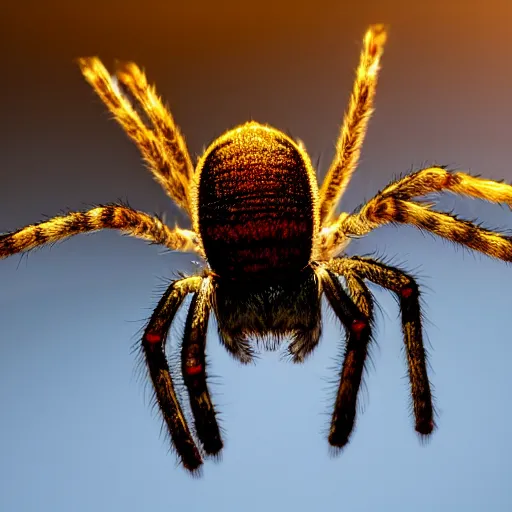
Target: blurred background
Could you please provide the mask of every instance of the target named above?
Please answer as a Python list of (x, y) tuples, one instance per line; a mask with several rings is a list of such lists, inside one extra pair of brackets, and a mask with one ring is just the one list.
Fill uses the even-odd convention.
[[(387, 292), (375, 290), (381, 311), (357, 429), (348, 448), (338, 457), (330, 457), (326, 437), (343, 334), (335, 319), (326, 313), (323, 340), (311, 359), (300, 367), (283, 362), (279, 353), (264, 353), (256, 366), (243, 368), (220, 348), (212, 321), (208, 337), (212, 391), (226, 432), (222, 463), (206, 462), (202, 479), (192, 479), (175, 463), (143, 379), (138, 379), (132, 349), (166, 279), (195, 270), (194, 255), (169, 253), (110, 231), (76, 238), (24, 257), (0, 262), (0, 509), (5, 511), (176, 510), (290, 510), (511, 511), (512, 346), (510, 336), (512, 271), (507, 265), (460, 249), (410, 228), (385, 227), (350, 246), (349, 254), (383, 254), (417, 274), (423, 287), (432, 379), (437, 399), (438, 430), (423, 447), (413, 429), (397, 305)], [(322, 177), (329, 164), (358, 59), (362, 37), (368, 25), (379, 21), (390, 26), (376, 106), (359, 169), (340, 208), (352, 210), (399, 174), (433, 162), (512, 182), (510, 29), (511, 3), (506, 0), (416, 2), (384, 0), (353, 1), (165, 2), (105, 1), (69, 2), (60, 1), (3, 2), (0, 29), (2, 71), (0, 103), (0, 232), (12, 230), (66, 209), (83, 209), (91, 204), (127, 199), (134, 208), (166, 215), (168, 222), (187, 226), (187, 217), (174, 206), (145, 169), (136, 150), (82, 78), (74, 58), (98, 54), (109, 67), (118, 59), (138, 62), (169, 103), (195, 157), (221, 132), (248, 119), (269, 123), (303, 140)], [(491, 227), (512, 228), (512, 214), (507, 208), (446, 196), (439, 205)], [(174, 330), (174, 351), (178, 345), (184, 311)]]

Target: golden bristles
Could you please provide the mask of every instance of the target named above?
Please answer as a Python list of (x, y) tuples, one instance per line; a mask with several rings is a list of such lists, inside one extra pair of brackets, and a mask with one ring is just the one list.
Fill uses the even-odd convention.
[[(193, 172), (193, 166), (187, 151), (184, 139), (170, 114), (155, 91), (154, 87), (148, 85), (145, 75), (134, 62), (121, 65), (114, 76), (110, 75), (100, 60), (95, 57), (78, 59), (83, 75), (123, 128), (127, 134), (137, 145), (156, 180), (176, 203), (190, 214), (190, 200), (189, 193)], [(124, 90), (128, 92), (144, 111), (149, 127), (140, 117)]]
[(380, 61), (387, 36), (383, 25), (378, 24), (370, 27), (364, 37), (364, 42), (348, 109), (344, 117), (343, 123), (337, 143), (335, 156), (321, 187), (320, 192), (320, 219), (323, 226), (329, 222), (343, 193), (344, 192), (357, 165), (370, 117), (373, 111), (373, 101), (376, 89)]

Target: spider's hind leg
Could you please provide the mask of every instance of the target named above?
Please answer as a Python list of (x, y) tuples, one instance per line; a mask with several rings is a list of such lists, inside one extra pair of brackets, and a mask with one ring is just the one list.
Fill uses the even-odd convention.
[(190, 431), (177, 394), (175, 388), (165, 353), (165, 347), (167, 338), (172, 321), (181, 304), (188, 293), (196, 292), (201, 288), (202, 277), (193, 276), (171, 283), (155, 309), (145, 329), (141, 346), (151, 380), (154, 388), (156, 401), (159, 407), (176, 451), (186, 469), (192, 472), (198, 471), (203, 462), (201, 454)]

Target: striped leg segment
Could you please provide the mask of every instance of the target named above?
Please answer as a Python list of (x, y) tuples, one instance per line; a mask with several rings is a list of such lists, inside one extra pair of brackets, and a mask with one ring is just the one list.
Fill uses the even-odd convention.
[(205, 277), (200, 289), (194, 294), (187, 317), (181, 358), (183, 378), (188, 391), (191, 408), (194, 419), (197, 436), (202, 444), (206, 453), (210, 455), (216, 455), (222, 450), (223, 444), (216, 418), (216, 414), (208, 391), (206, 369), (205, 352), (208, 320), (212, 302), (213, 286), (211, 277)]
[(421, 197), (429, 194), (447, 191), (458, 195), (476, 198), (495, 203), (507, 204), (512, 207), (512, 186), (505, 183), (484, 179), (458, 171), (449, 171), (443, 166), (434, 166), (414, 172), (387, 186), (373, 201), (377, 201), (382, 197), (392, 196), (401, 200), (407, 200)]
[(328, 268), (335, 273), (341, 275), (353, 273), (395, 293), (398, 299), (401, 313), (403, 335), (406, 352), (416, 431), (422, 435), (430, 435), (435, 427), (433, 402), (427, 370), (427, 356), (423, 345), (421, 314), (418, 287), (414, 279), (399, 269), (388, 266), (369, 258), (352, 257), (348, 258), (333, 259), (328, 264)]
[(371, 321), (354, 303), (344, 290), (334, 274), (329, 270), (322, 268), (319, 272), (323, 290), (334, 312), (345, 328), (347, 335), (343, 364), (340, 375), (340, 381), (335, 403), (328, 440), (332, 447), (343, 448), (348, 442), (356, 420), (357, 400), (367, 357), (368, 347), (371, 337)]
[(429, 231), (453, 242), (460, 244), (488, 255), (506, 261), (512, 261), (512, 237), (489, 230), (469, 221), (460, 219), (453, 215), (432, 210), (428, 204), (402, 200), (391, 197), (377, 197), (365, 205), (358, 214), (341, 214), (337, 222), (324, 231), (325, 239), (322, 243), (326, 254), (330, 253), (328, 248), (344, 242), (347, 236), (362, 236), (383, 225), (392, 223), (409, 224), (423, 230)]
[(192, 472), (198, 470), (203, 463), (201, 454), (193, 438), (177, 396), (165, 354), (165, 345), (168, 333), (173, 319), (182, 302), (188, 293), (197, 293), (201, 288), (203, 278), (195, 276), (172, 282), (159, 302), (150, 319), (144, 333), (142, 340), (142, 349), (155, 393), (156, 400), (161, 411), (173, 444), (180, 459), (186, 469)]
[(197, 246), (196, 237), (192, 231), (176, 228), (172, 230), (155, 217), (123, 205), (111, 204), (112, 205), (99, 206), (84, 212), (70, 212), (65, 215), (54, 217), (46, 221), (24, 227), (16, 231), (0, 235), (0, 259), (22, 252), (26, 252), (41, 246), (54, 243), (78, 234), (92, 232), (104, 229), (116, 229), (127, 235), (143, 239), (151, 243), (163, 245), (173, 250), (190, 251), (195, 250)]

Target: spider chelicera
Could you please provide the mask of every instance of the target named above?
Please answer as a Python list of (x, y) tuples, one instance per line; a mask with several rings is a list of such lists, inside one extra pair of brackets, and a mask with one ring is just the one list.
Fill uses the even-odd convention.
[[(209, 313), (216, 315), (221, 343), (241, 363), (249, 363), (254, 356), (250, 340), (273, 341), (273, 345), (290, 336), (289, 353), (293, 362), (302, 362), (317, 345), (321, 332), (320, 300), (323, 294), (346, 330), (345, 350), (328, 438), (331, 447), (342, 448), (348, 443), (356, 418), (357, 399), (371, 338), (374, 302), (365, 281), (370, 281), (395, 293), (400, 307), (416, 430), (421, 436), (429, 436), (435, 428), (434, 412), (423, 343), (418, 287), (414, 279), (401, 270), (369, 258), (343, 256), (342, 252), (352, 237), (360, 237), (385, 224), (409, 224), (501, 260), (512, 261), (512, 238), (434, 209), (419, 198), (444, 191), (512, 205), (512, 186), (437, 167), (424, 168), (390, 184), (354, 213), (334, 213), (356, 167), (373, 104), (380, 61), (386, 37), (384, 27), (375, 24), (366, 32), (356, 78), (336, 147), (335, 157), (322, 184), (318, 189), (315, 171), (303, 146), (275, 128), (250, 121), (227, 132), (209, 146), (194, 168), (183, 138), (172, 117), (141, 70), (133, 62), (120, 66), (112, 77), (97, 58), (79, 59), (82, 73), (132, 140), (136, 143), (155, 178), (174, 201), (189, 214), (193, 230), (169, 227), (156, 217), (120, 204), (101, 205), (84, 212), (71, 212), (0, 236), (0, 259), (78, 234), (109, 228), (175, 250), (196, 252), (207, 262), (201, 274), (182, 278), (171, 283), (158, 303), (145, 328), (140, 344), (158, 403), (173, 444), (184, 467), (193, 473), (201, 467), (204, 457), (220, 454), (223, 444), (207, 385), (205, 346)], [(165, 356), (165, 344), (175, 314), (188, 294), (193, 294), (186, 321), (181, 352), (181, 371), (193, 418), (192, 429), (187, 421)]]

